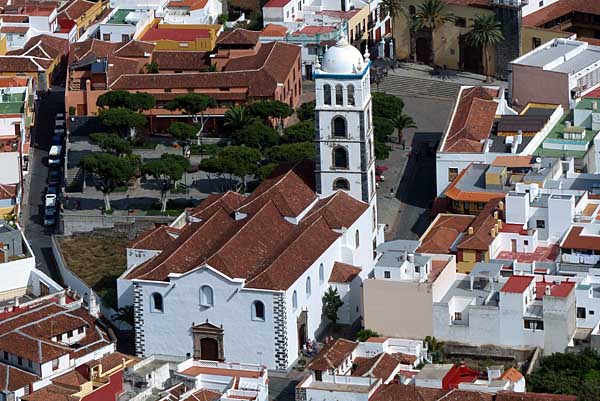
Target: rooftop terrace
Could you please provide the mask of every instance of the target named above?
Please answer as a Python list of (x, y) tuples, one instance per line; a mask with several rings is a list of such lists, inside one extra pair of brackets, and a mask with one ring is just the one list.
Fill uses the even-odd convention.
[(25, 92), (20, 92), (16, 93), (12, 93), (2, 94), (0, 97), (0, 114), (19, 114), (24, 112)]
[(125, 19), (129, 13), (136, 11), (132, 9), (118, 9), (110, 18), (107, 22), (109, 24), (124, 24), (126, 23)]

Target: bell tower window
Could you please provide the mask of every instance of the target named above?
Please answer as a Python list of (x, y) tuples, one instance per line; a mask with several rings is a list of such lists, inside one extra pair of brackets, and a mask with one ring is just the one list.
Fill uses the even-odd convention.
[(355, 106), (355, 105), (354, 86), (351, 84), (347, 86), (347, 90), (348, 104), (350, 106)]
[(337, 116), (333, 119), (332, 124), (332, 132), (334, 137), (339, 138), (346, 138), (347, 136), (347, 126), (346, 121), (343, 117), (339, 116)]
[(335, 88), (335, 97), (336, 105), (338, 106), (342, 106), (343, 104), (343, 89), (342, 85), (338, 84)]
[(324, 103), (326, 105), (331, 105), (331, 87), (329, 84), (325, 84), (323, 87), (323, 91)]
[(336, 147), (333, 151), (334, 167), (337, 168), (348, 169), (348, 154), (347, 150), (343, 147)]

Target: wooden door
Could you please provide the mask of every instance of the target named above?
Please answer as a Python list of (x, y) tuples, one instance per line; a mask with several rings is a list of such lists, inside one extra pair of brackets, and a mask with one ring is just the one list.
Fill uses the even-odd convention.
[(219, 355), (218, 344), (217, 340), (210, 338), (204, 338), (200, 340), (201, 344), (201, 359), (206, 360), (214, 360), (214, 361), (218, 360)]

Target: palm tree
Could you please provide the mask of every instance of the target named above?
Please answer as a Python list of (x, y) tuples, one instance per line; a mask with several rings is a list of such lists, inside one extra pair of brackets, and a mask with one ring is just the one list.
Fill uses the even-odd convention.
[(234, 131), (238, 129), (242, 128), (247, 125), (255, 119), (249, 112), (245, 106), (241, 105), (232, 106), (225, 114), (224, 117), (225, 121), (224, 125), (228, 127)]
[(398, 132), (398, 143), (401, 143), (403, 138), (403, 130), (409, 128), (417, 128), (416, 124), (412, 117), (402, 112), (401, 112), (392, 118), (394, 126)]
[(438, 362), (442, 360), (444, 355), (444, 349), (445, 347), (444, 342), (438, 341), (435, 337), (431, 336), (426, 336), (425, 341), (428, 346), (428, 351), (432, 358), (432, 362), (434, 363)]
[(486, 82), (489, 81), (489, 62), (488, 47), (492, 45), (496, 45), (504, 39), (500, 22), (496, 20), (495, 16), (490, 14), (478, 16), (473, 20), (473, 29), (466, 35), (467, 42), (474, 47), (483, 49), (484, 59), (484, 69), (486, 77)]
[(415, 17), (416, 28), (426, 30), (430, 35), (430, 56), (432, 64), (435, 60), (435, 56), (434, 58), (435, 50), (433, 40), (434, 32), (440, 27), (447, 22), (451, 22), (455, 19), (447, 10), (447, 3), (443, 0), (424, 0), (418, 7)]
[(394, 35), (394, 21), (399, 15), (403, 14), (402, 5), (402, 0), (382, 0), (380, 3), (380, 10), (384, 15), (387, 14), (390, 16), (391, 21), (392, 35)]

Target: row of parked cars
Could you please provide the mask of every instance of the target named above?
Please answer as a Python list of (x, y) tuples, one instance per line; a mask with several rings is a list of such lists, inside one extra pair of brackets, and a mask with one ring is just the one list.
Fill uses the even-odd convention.
[(48, 170), (47, 187), (45, 197), (43, 226), (47, 227), (51, 227), (56, 224), (59, 207), (60, 190), (62, 182), (62, 172), (61, 168), (63, 163), (63, 148), (65, 129), (65, 119), (63, 113), (57, 113), (55, 121), (54, 131), (48, 156)]

